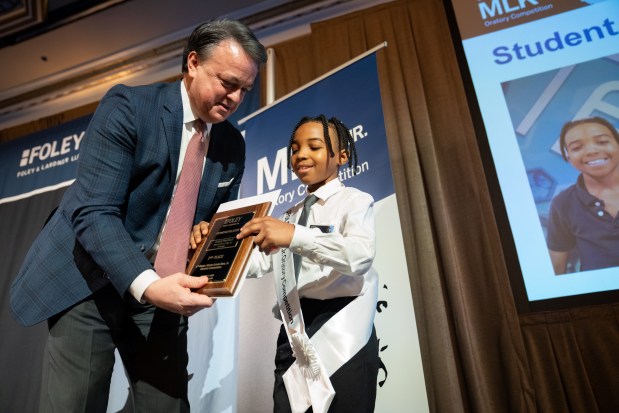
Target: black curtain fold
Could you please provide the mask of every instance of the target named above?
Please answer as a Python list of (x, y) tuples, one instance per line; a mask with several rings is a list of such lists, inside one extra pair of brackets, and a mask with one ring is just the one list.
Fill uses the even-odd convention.
[(0, 330), (2, 334), (0, 341), (0, 365), (3, 371), (0, 388), (0, 412), (35, 412), (38, 406), (42, 357), (41, 358), (48, 330), (45, 322), (29, 328), (20, 326), (13, 318), (9, 305), (9, 292), (10, 286), (28, 250), (50, 213), (60, 202), (64, 189), (58, 189), (13, 202), (0, 204), (0, 232), (4, 240), (4, 250), (0, 254)]

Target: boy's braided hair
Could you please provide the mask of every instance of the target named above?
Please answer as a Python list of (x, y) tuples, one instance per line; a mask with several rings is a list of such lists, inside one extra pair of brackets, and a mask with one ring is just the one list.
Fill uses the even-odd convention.
[(329, 134), (329, 126), (333, 127), (336, 132), (339, 150), (345, 150), (348, 155), (348, 166), (352, 168), (354, 174), (356, 174), (358, 159), (355, 143), (353, 138), (347, 126), (341, 121), (335, 117), (328, 119), (323, 114), (313, 117), (305, 116), (299, 120), (292, 132), (288, 145), (288, 168), (291, 169), (292, 147), (295, 134), (299, 127), (304, 124), (310, 122), (314, 122), (321, 123), (323, 127), (323, 134), (328, 151), (331, 157), (335, 156), (333, 146)]

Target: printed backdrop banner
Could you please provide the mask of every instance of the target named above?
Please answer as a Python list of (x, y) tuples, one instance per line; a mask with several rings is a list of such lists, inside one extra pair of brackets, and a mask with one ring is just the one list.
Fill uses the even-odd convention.
[[(293, 128), (302, 117), (323, 114), (328, 117), (336, 116), (348, 126), (354, 138), (359, 157), (356, 175), (346, 165), (340, 169), (339, 178), (345, 185), (355, 187), (374, 196), (377, 233), (377, 253), (374, 263), (380, 277), (379, 303), (375, 322), (381, 350), (381, 367), (376, 412), (403, 411), (414, 408), (415, 413), (428, 411), (419, 347), (407, 269), (384, 125), (375, 53), (370, 51), (363, 55), (245, 119), (239, 121), (245, 130), (247, 150), (246, 168), (240, 195), (245, 197), (281, 189), (280, 197), (272, 215), (278, 216), (305, 197), (306, 188), (287, 167), (287, 148)], [(260, 300), (248, 307), (247, 313), (241, 312), (241, 319), (255, 317), (255, 324), (262, 326), (256, 330), (240, 328), (240, 357), (239, 368), (243, 369), (244, 352), (255, 354), (255, 348), (268, 348), (272, 360), (279, 323), (269, 334), (265, 328), (265, 320), (253, 315), (259, 306), (268, 306), (267, 296), (261, 295)], [(272, 376), (272, 370), (260, 373), (243, 371), (243, 375), (256, 373), (265, 387), (262, 393), (272, 394), (272, 381), (264, 379)], [(251, 294), (254, 280), (249, 279), (244, 285), (242, 300)], [(271, 305), (276, 302), (271, 276), (267, 280)], [(244, 388), (240, 386), (239, 412), (251, 402), (243, 400)]]
[(10, 202), (19, 199), (25, 198), (31, 195), (69, 185), (75, 179), (80, 144), (92, 114), (52, 128), (41, 131), (20, 139), (13, 140), (3, 144), (0, 153), (0, 203)]
[[(303, 116), (315, 116), (322, 113), (329, 117), (335, 116), (344, 122), (350, 129), (359, 153), (359, 165), (354, 176), (352, 169), (342, 168), (339, 176), (342, 181), (372, 194), (376, 200), (381, 200), (394, 193), (380, 98), (380, 92), (377, 80), (375, 54), (371, 54), (343, 70), (338, 71), (262, 113), (246, 121), (247, 154), (245, 171), (241, 193), (242, 197), (259, 194), (281, 188), (280, 199), (272, 215), (278, 216), (305, 196), (305, 188), (287, 166), (287, 146), (296, 122)], [(373, 79), (365, 80), (373, 74)]]

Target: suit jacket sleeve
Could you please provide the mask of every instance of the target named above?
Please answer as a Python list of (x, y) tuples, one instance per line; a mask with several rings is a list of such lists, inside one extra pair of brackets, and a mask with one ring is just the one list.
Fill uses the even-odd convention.
[[(137, 197), (141, 194), (134, 192), (148, 190), (143, 183), (139, 183), (132, 179), (135, 173), (139, 173), (140, 157), (152, 157), (154, 161), (148, 161), (153, 168), (157, 168), (157, 144), (153, 143), (150, 149), (137, 148), (140, 144), (137, 134), (138, 123), (150, 120), (156, 122), (151, 118), (140, 119), (141, 111), (135, 98), (123, 88), (113, 88), (104, 98), (90, 124), (80, 150), (80, 161), (72, 195), (64, 211), (72, 224), (77, 240), (101, 268), (120, 291), (124, 291), (133, 279), (141, 272), (152, 267), (126, 228), (127, 221), (133, 219), (133, 212), (128, 211), (132, 197)], [(156, 128), (150, 128), (150, 136), (139, 138), (156, 140)], [(145, 206), (143, 213), (153, 212), (152, 208)], [(166, 159), (162, 157), (158, 162), (162, 162)]]

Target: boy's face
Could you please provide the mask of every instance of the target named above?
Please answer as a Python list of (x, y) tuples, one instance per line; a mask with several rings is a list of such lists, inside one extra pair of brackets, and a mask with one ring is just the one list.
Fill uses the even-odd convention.
[(308, 186), (309, 192), (313, 192), (326, 183), (337, 178), (339, 166), (347, 162), (348, 158), (346, 152), (339, 150), (337, 137), (335, 132), (331, 126), (329, 128), (329, 135), (335, 154), (334, 158), (330, 156), (327, 144), (324, 139), (323, 132), (323, 127), (321, 123), (311, 121), (300, 126), (295, 133), (291, 148), (292, 152), (291, 161), (291, 165), (294, 172), (301, 181)]
[(584, 174), (594, 177), (603, 177), (613, 172), (619, 171), (618, 167), (619, 161), (619, 144), (615, 139), (611, 131), (606, 126), (592, 122), (580, 124), (570, 129), (565, 136), (565, 147), (567, 152), (568, 160), (573, 166)]

